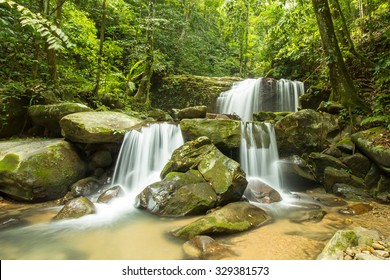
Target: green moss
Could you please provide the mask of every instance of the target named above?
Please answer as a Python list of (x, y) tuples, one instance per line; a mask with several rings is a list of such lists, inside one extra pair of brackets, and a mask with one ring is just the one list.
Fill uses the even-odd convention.
[(7, 154), (0, 162), (0, 172), (3, 171), (7, 171), (11, 172), (15, 170), (19, 166), (20, 160), (19, 161), (19, 156), (14, 154)]

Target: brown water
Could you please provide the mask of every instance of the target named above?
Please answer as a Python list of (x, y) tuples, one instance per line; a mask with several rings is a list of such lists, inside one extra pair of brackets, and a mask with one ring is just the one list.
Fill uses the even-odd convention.
[[(145, 259), (164, 260), (181, 259), (185, 258), (182, 248), (184, 241), (172, 237), (169, 232), (196, 219), (196, 217), (181, 219), (174, 219), (160, 218), (142, 211), (134, 210), (130, 213), (125, 214), (111, 223), (106, 223), (94, 225), (89, 223), (51, 223), (51, 219), (60, 209), (49, 203), (32, 205), (9, 203), (3, 200), (0, 204), (0, 219), (2, 227), (0, 231), (0, 259), (9, 259), (128, 259)], [(390, 235), (389, 219), (390, 215), (390, 206), (373, 203), (373, 210), (362, 215), (350, 216), (341, 215), (336, 211), (341, 207), (322, 207), (328, 214), (318, 223), (313, 222), (295, 223), (281, 216), (269, 224), (253, 230), (238, 234), (215, 237), (221, 242), (226, 244), (235, 252), (235, 256), (229, 259), (253, 259), (288, 260), (315, 259), (326, 243), (337, 230), (359, 226), (377, 230), (386, 236)], [(15, 221), (13, 225), (5, 227), (6, 221)]]

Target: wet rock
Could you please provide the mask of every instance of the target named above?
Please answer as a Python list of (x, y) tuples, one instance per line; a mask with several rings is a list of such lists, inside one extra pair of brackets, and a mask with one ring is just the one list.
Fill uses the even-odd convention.
[(305, 109), (290, 114), (278, 121), (275, 125), (275, 130), (279, 152), (281, 156), (289, 156), (289, 155), (323, 151), (331, 142), (338, 133), (339, 129), (337, 118), (335, 116), (325, 113), (319, 113), (313, 110)]
[(263, 225), (271, 220), (271, 217), (262, 209), (243, 201), (239, 202), (234, 202), (214, 211), (199, 219), (173, 232), (173, 235), (180, 238), (191, 239), (197, 235), (225, 233), (235, 233), (247, 230)]
[(166, 174), (170, 172), (186, 172), (190, 170), (198, 170), (206, 182), (209, 183), (217, 195), (218, 199), (218, 205), (223, 205), (230, 202), (240, 200), (247, 185), (247, 182), (244, 171), (241, 169), (240, 164), (222, 154), (211, 142), (207, 137), (201, 137), (197, 139), (186, 143), (174, 151), (168, 163), (166, 164), (161, 173), (161, 178), (165, 178)]
[(65, 204), (65, 205), (53, 219), (54, 220), (72, 219), (79, 218), (86, 215), (93, 214), (97, 211), (94, 205), (90, 200), (85, 197), (79, 197), (72, 200)]
[(291, 221), (296, 223), (311, 222), (317, 222), (315, 223), (322, 221), (322, 220), (326, 214), (326, 212), (322, 210), (312, 210), (308, 211), (295, 211), (288, 213), (287, 218)]
[(356, 201), (364, 201), (370, 197), (370, 195), (367, 191), (366, 189), (363, 189), (352, 186), (347, 184), (341, 183), (337, 183), (333, 186), (332, 190), (334, 194), (339, 195), (347, 199), (347, 200)]
[(5, 217), (0, 219), (0, 230), (1, 230), (18, 227), (27, 226), (29, 223), (25, 220), (21, 219), (17, 217)]
[(375, 163), (371, 164), (370, 170), (369, 170), (364, 179), (364, 183), (370, 188), (374, 188), (377, 187), (378, 182), (381, 176), (381, 174), (379, 168), (378, 168)]
[(88, 177), (78, 181), (71, 186), (70, 191), (73, 197), (86, 196), (90, 196), (97, 193), (102, 187), (103, 185), (100, 181), (93, 177)]
[(278, 202), (282, 200), (282, 198), (278, 191), (277, 191), (265, 183), (260, 180), (255, 179), (251, 179), (248, 181), (248, 185), (245, 190), (244, 195), (249, 201), (263, 203), (271, 203)]
[(276, 118), (276, 114), (273, 112), (266, 112), (260, 111), (262, 112), (257, 112), (253, 113), (253, 120), (255, 121), (259, 121), (261, 122), (273, 120)]
[(124, 193), (123, 189), (119, 186), (114, 186), (105, 191), (98, 197), (97, 202), (100, 203), (108, 203), (112, 201), (114, 199), (123, 195)]
[(183, 109), (178, 110), (176, 114), (175, 115), (176, 119), (180, 120), (185, 119), (204, 118), (206, 117), (207, 109), (207, 107), (205, 106), (196, 106), (192, 107), (188, 107)]
[(303, 109), (311, 109), (315, 110), (319, 107), (320, 103), (324, 100), (328, 100), (330, 95), (329, 91), (323, 89), (323, 87), (319, 88), (317, 88), (314, 86), (310, 86), (306, 93), (299, 97), (300, 102)]
[(390, 192), (383, 192), (376, 195), (376, 200), (380, 202), (380, 203), (389, 204), (390, 204)]
[(373, 206), (369, 204), (363, 203), (357, 203), (359, 204), (354, 204), (344, 208), (340, 209), (338, 212), (345, 215), (360, 215), (369, 212), (373, 209)]
[(351, 138), (344, 138), (337, 142), (336, 147), (341, 151), (348, 154), (353, 154), (355, 150), (355, 145)]
[(361, 131), (352, 135), (352, 140), (361, 151), (366, 155), (374, 162), (378, 165), (378, 167), (388, 175), (390, 175), (390, 149), (388, 146), (380, 144), (385, 140), (390, 138), (389, 133), (385, 128), (377, 127), (365, 131)]
[(336, 148), (338, 147), (331, 146), (330, 147), (326, 149), (323, 153), (327, 155), (331, 156), (335, 158), (340, 158), (344, 155), (343, 154), (340, 149)]
[(206, 113), (206, 118), (209, 119), (215, 119), (226, 120), (233, 119), (227, 114), (220, 114), (210, 113)]
[(215, 145), (221, 148), (236, 148), (240, 147), (241, 135), (241, 125), (240, 121), (232, 120), (210, 119), (183, 119), (180, 123), (180, 127), (182, 131), (183, 136), (186, 141), (194, 140), (202, 136), (207, 136), (211, 141)]
[(283, 175), (283, 179), (286, 183), (287, 189), (292, 190), (304, 190), (312, 187), (317, 181), (315, 176), (311, 168), (304, 159), (296, 155), (278, 161), (278, 165), (279, 171)]
[(103, 168), (111, 166), (113, 162), (112, 156), (110, 152), (106, 150), (99, 150), (101, 151), (97, 151), (91, 155), (89, 165), (91, 170), (93, 170), (99, 168)]
[(324, 248), (317, 258), (317, 260), (342, 260), (344, 256), (344, 252), (347, 248), (352, 246), (356, 246), (358, 242), (358, 238), (356, 234), (353, 230), (338, 230), (335, 234), (329, 241)]
[(60, 124), (62, 131), (64, 137), (74, 142), (85, 143), (111, 143), (120, 141), (128, 130), (139, 128), (142, 125), (143, 121), (119, 112), (83, 112), (67, 115), (61, 119)]
[(61, 137), (61, 128), (59, 123), (62, 118), (67, 115), (74, 113), (93, 111), (93, 110), (84, 104), (74, 103), (66, 102), (68, 103), (64, 103), (45, 105), (34, 105), (29, 107), (28, 111), (29, 115), (34, 123), (35, 124), (45, 127), (49, 133), (47, 134), (52, 137)]
[(309, 156), (307, 160), (310, 165), (312, 166), (316, 177), (318, 181), (323, 182), (324, 180), (325, 169), (331, 167), (332, 167), (338, 170), (347, 170), (348, 168), (345, 164), (341, 162), (341, 160), (332, 156), (326, 154), (314, 152), (309, 154)]
[(225, 245), (220, 243), (212, 238), (208, 236), (198, 235), (183, 244), (183, 250), (188, 258), (192, 259), (211, 260), (224, 259), (222, 258), (230, 257), (234, 255), (234, 253), (229, 247)]
[(193, 170), (186, 173), (174, 172), (167, 174), (163, 180), (150, 185), (143, 190), (136, 198), (136, 206), (147, 210), (157, 215), (164, 216), (180, 216), (200, 214), (204, 213), (217, 205), (217, 195), (212, 187), (202, 177), (198, 171)]
[(364, 180), (351, 174), (346, 171), (342, 169), (338, 169), (331, 167), (326, 167), (324, 171), (324, 185), (325, 189), (329, 192), (333, 191), (334, 189), (335, 184), (342, 184), (351, 186), (362, 190), (366, 189), (366, 187), (364, 183)]
[(361, 178), (365, 178), (366, 175), (369, 171), (371, 167), (371, 161), (366, 157), (359, 153), (355, 153), (355, 154), (342, 158), (342, 162), (348, 167), (352, 174), (356, 176)]
[(30, 139), (26, 140), (6, 141), (0, 142), (0, 191), (7, 194), (15, 199), (32, 202), (37, 202), (50, 200), (54, 200), (63, 196), (67, 193), (69, 186), (84, 176), (86, 171), (86, 165), (80, 158), (77, 151), (72, 144), (62, 139)]
[(317, 201), (321, 204), (325, 206), (332, 207), (338, 207), (346, 205), (347, 203), (346, 201), (340, 198), (334, 197), (313, 197), (313, 199)]

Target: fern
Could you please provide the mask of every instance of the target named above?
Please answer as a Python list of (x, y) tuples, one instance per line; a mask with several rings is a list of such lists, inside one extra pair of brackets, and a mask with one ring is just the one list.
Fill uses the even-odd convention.
[(36, 32), (43, 38), (46, 40), (49, 49), (61, 50), (65, 48), (69, 48), (73, 46), (73, 45), (67, 36), (63, 31), (41, 15), (42, 14), (37, 14), (31, 11), (27, 8), (13, 1), (9, 0), (0, 0), (0, 4), (7, 4), (11, 8), (16, 10), (20, 12), (19, 22), (23, 27), (27, 26), (32, 28)]

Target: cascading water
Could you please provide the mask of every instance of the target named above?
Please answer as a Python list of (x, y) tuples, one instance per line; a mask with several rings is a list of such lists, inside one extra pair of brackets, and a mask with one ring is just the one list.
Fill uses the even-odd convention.
[(275, 112), (282, 111), (296, 111), (299, 103), (299, 96), (304, 93), (304, 83), (297, 81), (283, 80), (276, 80), (268, 78), (261, 78), (257, 79), (249, 79), (235, 83), (232, 88), (228, 91), (221, 93), (217, 100), (217, 113), (237, 114), (245, 121), (251, 121), (254, 112), (265, 111), (271, 111)]
[(121, 185), (127, 192), (138, 193), (145, 187), (150, 184), (159, 180), (159, 175), (164, 166), (168, 161), (173, 151), (184, 143), (180, 128), (177, 126), (165, 123), (155, 123), (143, 128), (139, 131), (134, 130), (126, 133), (117, 161), (112, 181), (112, 185)]
[(232, 88), (228, 91), (221, 93), (217, 100), (217, 113), (236, 114), (244, 121), (241, 124), (241, 133), (240, 162), (243, 169), (246, 173), (250, 185), (260, 181), (264, 182), (276, 189), (280, 190), (279, 176), (278, 171), (277, 162), (279, 158), (274, 130), (272, 126), (268, 123), (254, 123), (250, 122), (253, 118), (253, 113), (263, 111), (296, 111), (299, 104), (299, 96), (304, 93), (304, 86), (302, 82), (286, 80), (277, 80), (266, 78), (261, 78), (257, 79), (248, 79), (234, 84)]

